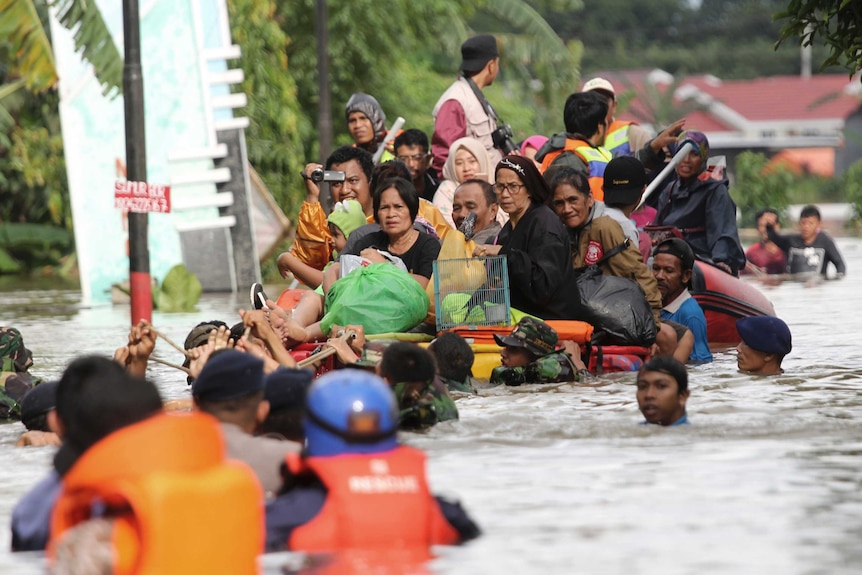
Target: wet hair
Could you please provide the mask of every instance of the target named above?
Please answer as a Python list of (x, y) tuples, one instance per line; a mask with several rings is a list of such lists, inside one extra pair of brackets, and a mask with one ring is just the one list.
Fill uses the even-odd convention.
[(608, 113), (608, 100), (593, 91), (575, 93), (569, 96), (565, 103), (564, 110), (564, 124), (567, 132), (571, 134), (579, 134), (586, 137), (594, 135), (605, 121)]
[(261, 425), (260, 430), (260, 434), (284, 439), (301, 443), (304, 438), (302, 423), (304, 408), (296, 408), (298, 409), (282, 410), (275, 412), (271, 411)]
[(819, 210), (816, 206), (812, 205), (806, 205), (801, 211), (800, 215), (800, 219), (810, 217), (815, 217), (819, 220), (821, 220), (821, 214)]
[(56, 412), (64, 431), (64, 443), (79, 457), (84, 451), (114, 431), (145, 419), (161, 410), (162, 402), (156, 387), (149, 381), (129, 375), (119, 364), (106, 358), (94, 355), (81, 357), (72, 361), (61, 376), (57, 389)]
[(494, 190), (493, 185), (486, 181), (476, 178), (472, 178), (463, 182), (456, 188), (455, 193), (462, 188), (469, 184), (479, 185), (481, 187), (484, 198), (488, 206), (495, 204), (499, 204)]
[(438, 367), (437, 372), (443, 378), (461, 382), (465, 381), (468, 376), (472, 375), (472, 367), (475, 357), (473, 351), (464, 338), (455, 333), (447, 332), (436, 339), (426, 348), (434, 357)]
[(755, 215), (754, 222), (755, 226), (763, 216), (767, 214), (772, 214), (776, 216), (776, 223), (780, 223), (780, 217), (779, 213), (776, 209), (772, 208), (765, 208), (758, 211)]
[(394, 178), (401, 178), (412, 182), (412, 177), (409, 169), (405, 163), (397, 159), (385, 162), (375, 166), (370, 182), (372, 194), (373, 195), (379, 191), (379, 184), (386, 180)]
[(255, 420), (258, 406), (264, 398), (264, 390), (262, 389), (239, 397), (226, 400), (206, 400), (195, 397), (194, 400), (200, 410), (213, 416), (220, 421), (250, 423)]
[(417, 217), (419, 206), (419, 197), (413, 184), (409, 179), (398, 177), (383, 180), (373, 194), (373, 211), (375, 219), (379, 224), (378, 211), (379, 211), (383, 192), (391, 188), (395, 189), (407, 207), (412, 221)]
[(366, 177), (370, 183), (374, 169), (373, 157), (365, 150), (351, 146), (343, 146), (338, 148), (326, 159), (325, 166), (325, 170), (330, 170), (334, 164), (344, 164), (353, 160), (357, 161)]
[(45, 412), (26, 419), (22, 418), (21, 422), (28, 431), (40, 431), (47, 432), (51, 431), (47, 421), (48, 417), (48, 412)]
[(416, 128), (405, 130), (394, 139), (394, 149), (397, 151), (399, 147), (404, 146), (410, 147), (415, 146), (420, 146), (426, 154), (429, 149), (429, 141), (427, 135), (422, 131)]
[(675, 359), (671, 356), (656, 356), (647, 361), (640, 369), (638, 373), (649, 372), (657, 372), (664, 373), (671, 376), (676, 380), (678, 387), (678, 395), (681, 395), (688, 390), (688, 377), (687, 370), (684, 364)]
[(406, 342), (395, 342), (388, 346), (383, 353), (379, 368), (380, 376), (386, 379), (393, 384), (400, 383), (429, 382), (435, 377), (436, 369), (434, 359), (430, 352), (412, 343)]
[(588, 178), (585, 172), (568, 166), (562, 166), (555, 170), (550, 182), (551, 195), (548, 202), (552, 204), (554, 194), (558, 186), (567, 184), (586, 197), (590, 197), (592, 194)]

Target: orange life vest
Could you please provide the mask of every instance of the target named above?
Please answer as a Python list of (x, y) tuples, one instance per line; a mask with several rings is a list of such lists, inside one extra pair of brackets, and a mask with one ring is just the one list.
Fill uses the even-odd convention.
[(390, 451), (372, 454), (349, 454), (327, 457), (301, 457), (297, 454), (289, 454), (286, 459), (289, 468), (295, 475), (310, 471), (318, 476), (328, 491), (322, 510), (310, 522), (294, 530), (288, 542), (288, 549), (307, 551), (338, 551), (348, 549), (427, 549), (430, 545), (458, 543), (460, 535), (446, 520), (427, 485), (424, 453), (411, 447), (400, 446)]
[(93, 503), (104, 505), (107, 511), (105, 516), (113, 520), (114, 575), (187, 575), (191, 573), (221, 573), (258, 574), (257, 557), (263, 552), (265, 532), (263, 493), (253, 472), (245, 464), (226, 460), (224, 443), (217, 421), (209, 415), (197, 412), (185, 414), (160, 414), (117, 431), (87, 450), (63, 478), (63, 485), (52, 515), (49, 555), (54, 557), (57, 544), (65, 531), (89, 519)]
[(599, 201), (603, 200), (603, 176), (605, 168), (613, 157), (609, 151), (602, 147), (594, 147), (584, 140), (575, 140), (567, 138), (563, 149), (555, 150), (547, 153), (543, 158), (541, 172), (544, 174), (558, 156), (567, 151), (576, 154), (589, 167), (589, 184), (593, 197)]

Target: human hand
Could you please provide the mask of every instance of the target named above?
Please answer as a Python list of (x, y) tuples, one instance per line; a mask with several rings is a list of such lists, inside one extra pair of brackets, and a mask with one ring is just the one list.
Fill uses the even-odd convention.
[(324, 346), (335, 349), (339, 360), (342, 364), (346, 365), (354, 363), (358, 360), (357, 355), (355, 354), (346, 340), (337, 337), (328, 339)]
[(128, 345), (129, 355), (128, 363), (146, 363), (154, 350), (156, 337), (150, 326), (145, 320), (141, 320), (137, 325), (132, 326), (129, 336), (129, 341)]
[(129, 362), (129, 350), (127, 346), (123, 346), (116, 349), (113, 355), (113, 360), (125, 368)]
[(232, 348), (233, 344), (230, 340), (230, 332), (228, 328), (222, 325), (218, 329), (210, 330), (207, 343), (187, 351), (190, 359), (189, 370), (189, 375), (196, 380), (212, 353), (218, 349)]
[(353, 333), (352, 337), (348, 338), (348, 342), (351, 348), (360, 356), (365, 346), (366, 339), (363, 326), (359, 324), (355, 324), (344, 326), (333, 324), (330, 330), (330, 337), (340, 337), (346, 332), (351, 332)]
[(264, 373), (267, 374), (271, 373), (280, 367), (280, 363), (274, 359), (269, 350), (262, 340), (254, 338), (250, 333), (239, 339), (236, 345), (236, 349), (240, 350), (253, 356), (263, 361), (264, 365)]
[(718, 268), (727, 273), (733, 275), (733, 273), (732, 269), (727, 263), (723, 262), (715, 262), (714, 265)]
[(569, 340), (562, 340), (560, 343), (564, 350), (568, 353), (572, 360), (573, 365), (579, 370), (583, 370), (588, 369), (582, 360), (581, 355), (580, 345), (573, 341)]
[(654, 152), (658, 153), (664, 148), (668, 147), (674, 143), (683, 129), (685, 122), (685, 118), (678, 120), (660, 132), (650, 143), (650, 145)]
[(373, 263), (384, 263), (388, 261), (377, 249), (373, 248), (367, 248), (362, 250), (359, 255)]
[(277, 267), (281, 276), (286, 279), (289, 279), (293, 276), (292, 271), (298, 261), (299, 262), (298, 258), (288, 251), (280, 254), (277, 259)]
[(317, 169), (322, 169), (325, 167), (318, 163), (308, 163), (303, 170), (304, 177), (303, 177), (305, 184), (307, 194), (306, 201), (310, 203), (319, 203), (320, 188), (318, 184), (311, 179), (312, 172)]
[(502, 246), (500, 245), (495, 245), (486, 244), (482, 245), (477, 245), (472, 254), (475, 257), (489, 257), (498, 255), (500, 253)]

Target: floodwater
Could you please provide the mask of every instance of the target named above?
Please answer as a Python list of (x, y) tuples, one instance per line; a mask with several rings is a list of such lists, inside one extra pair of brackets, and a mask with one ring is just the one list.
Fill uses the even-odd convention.
[[(440, 425), (425, 435), (407, 434), (403, 440), (428, 451), (432, 489), (460, 499), (485, 531), (482, 538), (463, 547), (441, 549), (430, 570), (446, 574), (517, 573), (722, 574), (726, 573), (853, 574), (862, 572), (862, 360), (858, 339), (862, 315), (862, 239), (838, 240), (850, 273), (844, 280), (813, 284), (791, 283), (762, 288), (792, 329), (794, 349), (785, 360), (785, 374), (771, 379), (737, 374), (733, 350), (717, 350), (714, 364), (691, 368), (690, 426), (668, 429), (640, 425), (632, 374), (610, 374), (583, 386), (564, 385), (490, 390), (481, 396), (458, 399), (461, 421)], [(95, 352), (107, 354), (126, 340), (128, 307), (78, 309), (76, 292), (30, 290), (0, 294), (1, 324), (18, 326), (37, 359), (32, 372), (54, 378), (73, 355)], [(21, 426), (17, 423), (0, 425), (0, 573), (41, 573), (42, 558), (8, 554), (9, 518), (14, 503), (50, 466), (52, 448), (14, 448)], [(204, 297), (198, 314), (154, 316), (154, 324), (179, 343), (196, 322), (216, 318), (231, 320), (246, 300), (221, 295)], [(182, 373), (154, 364), (149, 372), (167, 398), (188, 394)], [(177, 363), (180, 355), (160, 340), (157, 354)], [(279, 556), (266, 558), (268, 571), (276, 572)]]

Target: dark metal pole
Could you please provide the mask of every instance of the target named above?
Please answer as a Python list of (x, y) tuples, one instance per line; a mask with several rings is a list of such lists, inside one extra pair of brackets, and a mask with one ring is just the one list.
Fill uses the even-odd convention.
[[(147, 182), (146, 148), (144, 114), (143, 80), (141, 63), (139, 9), (138, 0), (123, 0), (124, 44), (124, 59), (123, 80), (125, 119), (126, 157), (127, 181)], [(143, 318), (151, 323), (153, 305), (150, 274), (148, 243), (148, 214), (128, 212), (129, 230), (129, 257), (130, 273), (131, 319), (133, 325)]]
[(333, 140), (330, 95), (328, 79), (329, 73), (328, 48), (328, 17), (326, 0), (317, 0), (316, 7), (315, 32), (317, 39), (318, 81), (319, 100), (318, 123), (320, 157), (321, 161), (331, 154)]

